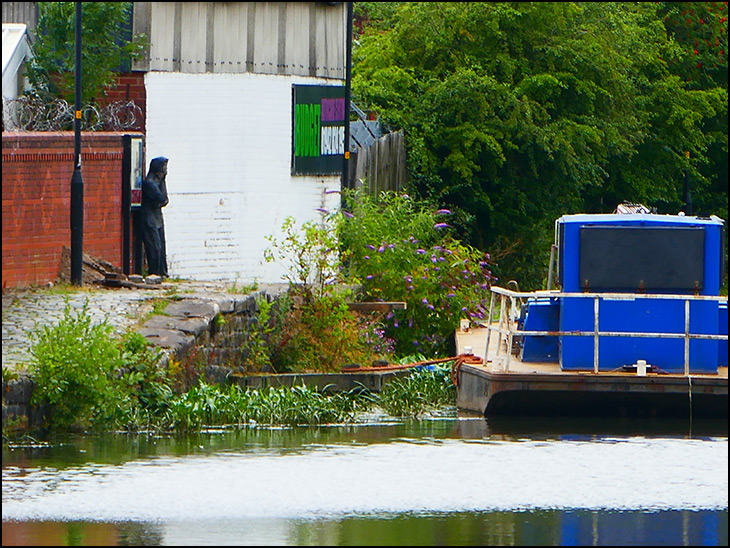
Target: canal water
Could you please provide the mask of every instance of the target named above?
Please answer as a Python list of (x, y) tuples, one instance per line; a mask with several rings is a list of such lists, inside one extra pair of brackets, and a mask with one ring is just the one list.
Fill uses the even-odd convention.
[(463, 416), (455, 414), (420, 420), (395, 420), (374, 415), (357, 424), (316, 427), (223, 429), (189, 436), (115, 435), (58, 439), (47, 443), (4, 446), (2, 466), (2, 545), (614, 545), (728, 545), (728, 421), (626, 421), (503, 419)]

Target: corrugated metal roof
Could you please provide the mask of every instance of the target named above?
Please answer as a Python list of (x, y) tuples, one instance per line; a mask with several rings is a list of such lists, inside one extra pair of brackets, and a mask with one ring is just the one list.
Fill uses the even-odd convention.
[(38, 2), (22, 2), (2, 1), (2, 23), (22, 23), (28, 25), (27, 31), (31, 36), (32, 40), (38, 21)]
[(195, 73), (253, 73), (279, 75), (290, 75), (345, 79), (345, 55), (346, 7), (344, 3), (297, 2), (134, 2), (134, 32), (147, 34), (151, 45), (143, 58), (134, 62), (133, 70)]

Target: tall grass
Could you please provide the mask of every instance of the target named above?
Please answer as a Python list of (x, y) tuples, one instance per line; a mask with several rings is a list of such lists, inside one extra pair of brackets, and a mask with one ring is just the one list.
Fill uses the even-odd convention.
[(418, 417), (438, 409), (453, 406), (455, 401), (455, 390), (450, 378), (450, 363), (416, 369), (407, 377), (387, 382), (379, 394), (355, 389), (327, 395), (306, 386), (282, 387), (271, 387), (259, 390), (242, 388), (232, 385), (225, 388), (202, 383), (172, 400), (164, 413), (158, 417), (158, 427), (178, 431), (196, 431), (205, 427), (255, 425), (310, 425), (355, 422), (359, 414), (377, 409), (395, 417)]
[(444, 364), (426, 366), (415, 370), (408, 376), (388, 382), (377, 396), (376, 401), (380, 408), (390, 415), (401, 417), (417, 417), (437, 409), (454, 405), (456, 393), (450, 374), (451, 368), (451, 361)]
[(129, 416), (128, 430), (153, 429), (184, 432), (199, 431), (207, 427), (265, 425), (287, 425), (291, 426), (353, 423), (364, 413), (379, 411), (395, 417), (416, 418), (440, 409), (454, 407), (455, 391), (450, 376), (450, 363), (425, 367), (415, 370), (406, 377), (388, 382), (378, 394), (361, 389), (326, 394), (303, 385), (291, 387), (271, 387), (263, 389), (242, 388), (235, 385), (224, 387), (203, 383), (198, 384), (185, 393), (171, 398), (163, 408), (138, 410)]
[(364, 410), (370, 403), (368, 396), (357, 391), (343, 392), (327, 395), (305, 386), (283, 387), (271, 387), (259, 390), (243, 388), (233, 385), (226, 387), (201, 383), (180, 396), (173, 398), (166, 410), (158, 416), (158, 427), (178, 431), (195, 431), (205, 427), (222, 426), (238, 426), (255, 424), (276, 425), (309, 425), (353, 422), (358, 411)]

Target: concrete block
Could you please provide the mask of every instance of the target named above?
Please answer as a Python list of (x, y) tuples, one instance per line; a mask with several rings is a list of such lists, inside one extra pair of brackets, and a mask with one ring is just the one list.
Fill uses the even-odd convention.
[(209, 328), (209, 323), (205, 318), (195, 317), (184, 317), (159, 315), (153, 317), (146, 321), (143, 327), (151, 329), (159, 328), (173, 330), (178, 330), (196, 337), (200, 336)]
[(195, 341), (195, 337), (191, 335), (178, 330), (159, 328), (148, 328), (142, 327), (137, 331), (142, 335), (151, 343), (157, 346), (168, 349), (176, 355), (180, 355), (190, 349), (193, 345)]
[(219, 305), (213, 301), (207, 301), (199, 299), (183, 299), (183, 300), (170, 303), (164, 310), (165, 314), (170, 316), (187, 317), (200, 317), (212, 320), (220, 311)]

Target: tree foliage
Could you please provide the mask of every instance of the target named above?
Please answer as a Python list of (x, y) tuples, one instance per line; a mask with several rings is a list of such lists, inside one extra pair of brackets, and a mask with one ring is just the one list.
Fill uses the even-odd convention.
[(518, 278), (527, 287), (538, 287), (545, 275), (554, 219), (563, 214), (610, 212), (623, 200), (642, 202), (664, 213), (675, 213), (684, 206), (684, 173), (690, 177), (695, 212), (704, 211), (727, 218), (727, 28), (725, 3), (686, 3), (695, 14), (680, 21), (683, 9), (678, 3), (562, 3), (402, 2), (384, 9), (371, 2), (359, 5), (358, 20), (361, 31), (354, 53), (353, 92), (355, 100), (378, 112), (389, 127), (406, 130), (412, 192), (453, 210), (463, 239), (490, 253), (500, 264), (500, 278)]
[[(124, 27), (132, 6), (132, 2), (84, 2), (82, 8), (82, 103), (88, 104), (103, 95), (106, 88), (114, 83), (114, 71), (141, 54), (146, 44), (145, 36), (140, 34), (128, 40)], [(35, 42), (33, 47), (34, 55), (28, 74), (36, 92), (47, 94), (54, 98), (61, 98), (73, 105), (75, 97), (75, 2), (39, 2), (39, 19)]]

